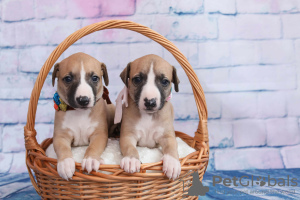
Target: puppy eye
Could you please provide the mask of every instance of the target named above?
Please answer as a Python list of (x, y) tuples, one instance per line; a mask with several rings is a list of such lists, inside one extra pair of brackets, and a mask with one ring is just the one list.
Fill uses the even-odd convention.
[(67, 83), (69, 83), (74, 79), (70, 76), (67, 76), (63, 78), (63, 81)]
[(142, 82), (142, 81), (141, 77), (134, 77), (132, 80), (134, 84), (138, 84)]
[(98, 82), (99, 81), (99, 77), (97, 76), (92, 76), (92, 81), (94, 82)]
[(168, 86), (169, 84), (169, 80), (167, 79), (163, 79), (162, 78), (161, 83), (163, 86)]

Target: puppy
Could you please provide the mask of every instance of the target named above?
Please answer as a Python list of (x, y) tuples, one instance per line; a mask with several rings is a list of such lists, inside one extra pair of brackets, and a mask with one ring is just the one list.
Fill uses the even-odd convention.
[(172, 66), (166, 61), (160, 57), (155, 55), (146, 55), (128, 64), (126, 68), (122, 72), (120, 76), (128, 89), (128, 107), (123, 106), (123, 108), (120, 137), (120, 145), (121, 151), (124, 157), (121, 161), (120, 165), (123, 170), (129, 173), (139, 172), (140, 168), (140, 164), (139, 155), (135, 145), (153, 148), (159, 145), (162, 147), (163, 155), (163, 171), (169, 179), (175, 179), (180, 175), (181, 167), (178, 156), (177, 145), (173, 123), (174, 119), (173, 106), (167, 99), (171, 95), (172, 81), (176, 92), (178, 92), (178, 88), (179, 80), (176, 72), (176, 68)]
[(93, 170), (98, 170), (100, 165), (100, 157), (106, 146), (108, 138), (108, 133), (113, 126), (113, 120), (115, 109), (114, 104), (109, 104), (102, 98), (104, 90), (102, 79), (107, 87), (109, 81), (107, 71), (105, 64), (86, 54), (82, 53), (76, 53), (60, 62), (55, 65), (52, 77), (52, 83), (54, 87), (56, 77), (57, 79), (57, 92), (59, 97), (62, 101), (62, 105), (65, 103), (68, 110), (64, 112), (58, 108), (55, 113), (53, 144), (58, 159), (57, 170), (60, 176), (66, 180), (71, 179), (75, 171), (75, 162), (72, 157), (71, 146), (89, 145), (85, 153), (84, 158), (81, 164), (83, 170), (86, 169), (89, 173)]

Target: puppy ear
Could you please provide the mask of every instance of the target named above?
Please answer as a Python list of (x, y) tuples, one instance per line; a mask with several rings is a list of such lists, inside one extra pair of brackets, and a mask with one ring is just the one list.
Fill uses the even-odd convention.
[(172, 68), (173, 66), (172, 79), (173, 84), (174, 82), (175, 91), (178, 92), (179, 91), (179, 87), (178, 86), (180, 82), (179, 78), (178, 78), (176, 69), (173, 65)]
[(57, 77), (57, 73), (59, 70), (59, 63), (56, 63), (54, 67), (54, 69), (52, 75), (52, 84), (54, 88), (55, 82), (55, 78)]
[(130, 72), (130, 63), (131, 65), (130, 61), (127, 65), (127, 67), (121, 72), (120, 76), (122, 80), (126, 86), (127, 88), (128, 86), (128, 80)]
[(109, 83), (109, 81), (106, 65), (103, 63), (101, 63), (101, 68), (103, 75), (104, 82), (107, 87)]

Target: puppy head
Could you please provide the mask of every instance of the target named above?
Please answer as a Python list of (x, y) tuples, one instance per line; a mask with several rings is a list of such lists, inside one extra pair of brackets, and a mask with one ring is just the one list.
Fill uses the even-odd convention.
[(76, 53), (65, 59), (59, 63), (55, 64), (54, 70), (52, 76), (52, 83), (54, 87), (56, 77), (57, 79), (57, 91), (60, 96), (65, 103), (74, 108), (83, 108), (83, 109), (91, 107), (95, 105), (97, 99), (101, 98), (103, 93), (103, 89), (102, 76), (104, 80), (106, 86), (109, 82), (106, 66), (105, 64), (100, 62), (94, 58), (86, 54), (82, 53)]
[(178, 85), (180, 81), (177, 76), (176, 68), (172, 66), (166, 61), (160, 57), (155, 55), (146, 55), (128, 64), (127, 66), (120, 75), (121, 78), (127, 87), (129, 92), (129, 96), (131, 97), (138, 107), (142, 112), (150, 113), (154, 113), (163, 108), (166, 98), (170, 95), (171, 89), (171, 82), (173, 82), (176, 93), (179, 91)]

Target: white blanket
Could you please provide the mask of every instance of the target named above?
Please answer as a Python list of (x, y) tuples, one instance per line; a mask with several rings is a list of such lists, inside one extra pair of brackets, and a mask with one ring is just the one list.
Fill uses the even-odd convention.
[[(104, 160), (105, 164), (115, 164), (119, 165), (121, 160), (123, 157), (121, 153), (119, 143), (119, 139), (110, 138), (109, 137), (107, 146), (101, 157)], [(137, 147), (137, 149), (139, 153), (140, 159), (142, 163), (148, 163), (159, 162), (163, 156), (162, 152), (161, 147), (152, 149), (145, 147)], [(178, 153), (180, 158), (185, 157), (189, 154), (196, 151), (196, 150), (191, 147), (182, 140), (182, 139), (178, 137), (176, 138), (178, 145)], [(82, 146), (78, 147), (72, 147), (72, 152), (74, 160), (79, 163), (82, 161), (86, 150), (88, 146)], [(53, 144), (51, 144), (46, 151), (46, 154), (48, 157), (57, 159), (57, 157), (53, 147)]]

